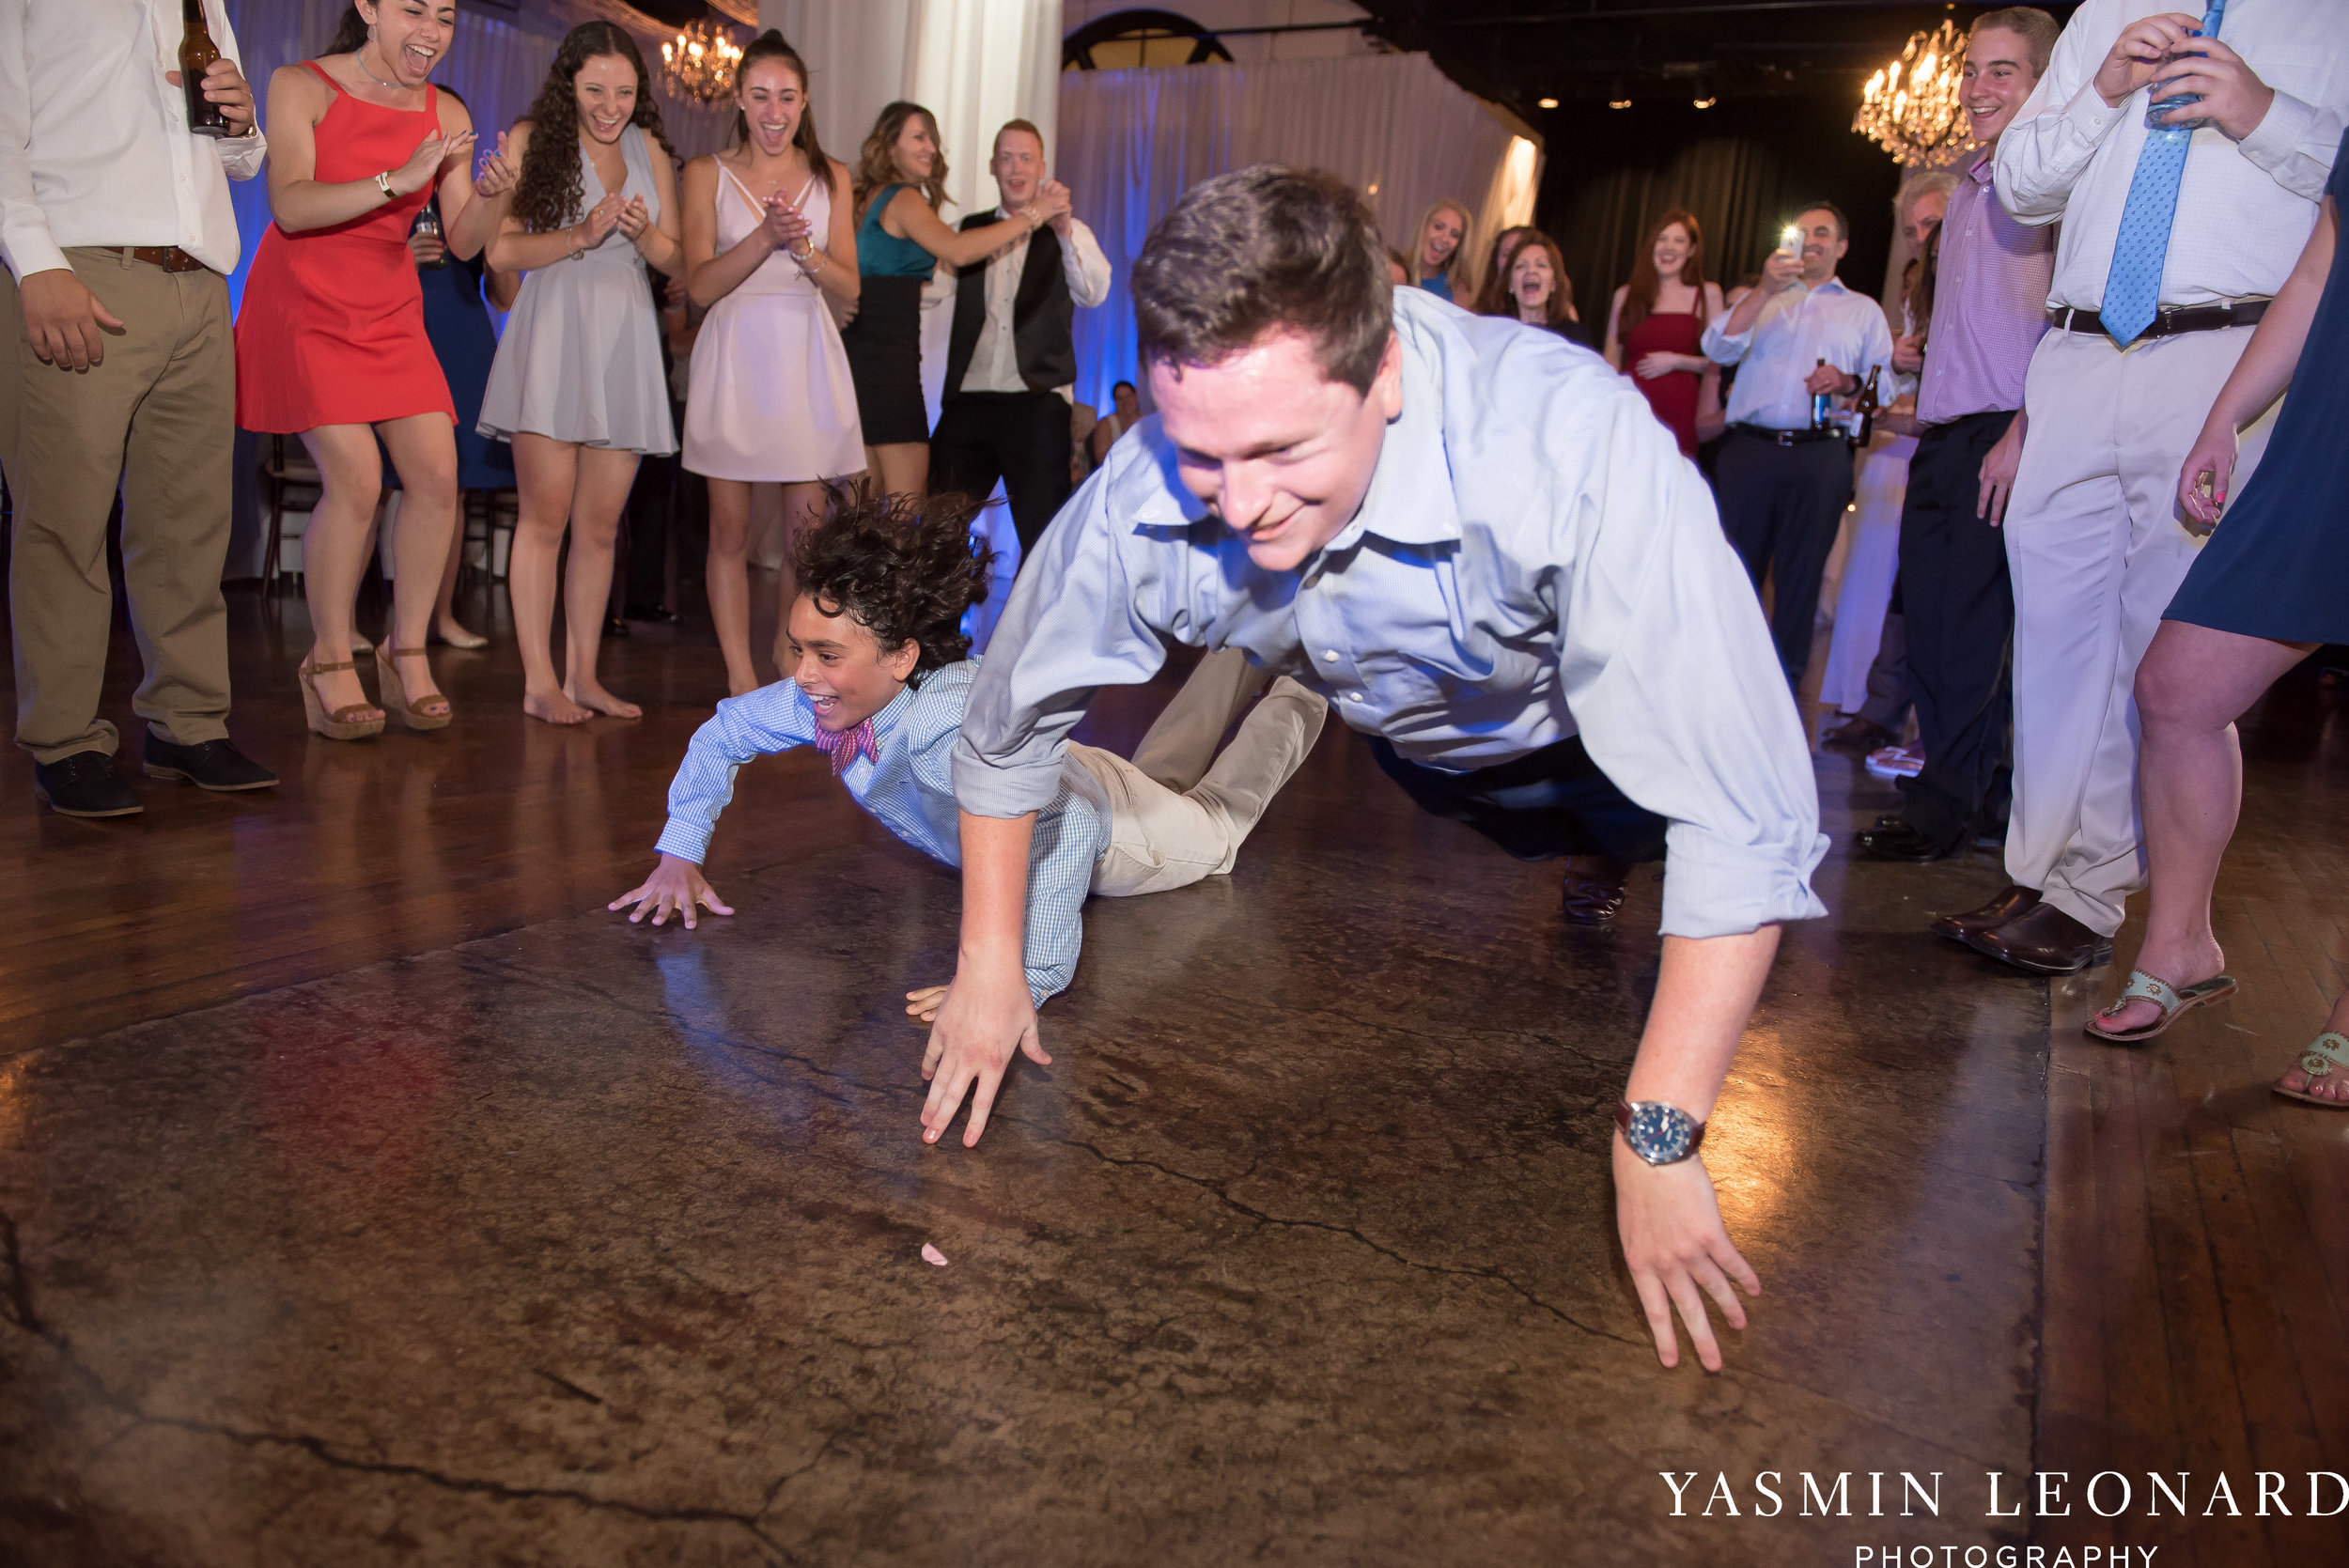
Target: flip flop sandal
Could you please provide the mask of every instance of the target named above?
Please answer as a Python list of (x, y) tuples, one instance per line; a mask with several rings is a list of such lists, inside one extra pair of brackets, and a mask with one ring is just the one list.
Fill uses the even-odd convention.
[(2138, 998), (2152, 1001), (2159, 1010), (2159, 1016), (2153, 1023), (2131, 1030), (2117, 1031), (2099, 1026), (2100, 1013), (2083, 1026), (2087, 1033), (2114, 1043), (2132, 1044), (2151, 1039), (2166, 1032), (2184, 1011), (2231, 996), (2239, 988), (2236, 981), (2224, 973), (2179, 989), (2141, 970), (2133, 970), (2114, 1008)]
[[(2301, 1056), (2296, 1065), (2311, 1082), (2330, 1076), (2338, 1070), (2349, 1071), (2349, 1038), (2337, 1031), (2321, 1033)], [(2349, 1100), (2336, 1097), (2323, 1097), (2303, 1091), (2285, 1088), (2279, 1082), (2271, 1085), (2272, 1091), (2279, 1095), (2335, 1110), (2349, 1110)]]

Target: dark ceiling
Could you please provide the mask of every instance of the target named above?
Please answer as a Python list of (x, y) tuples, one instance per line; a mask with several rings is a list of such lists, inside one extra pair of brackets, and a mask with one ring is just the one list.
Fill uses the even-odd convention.
[[(1368, 31), (1400, 48), (1428, 51), (1447, 74), (1473, 92), (1508, 105), (1539, 127), (1543, 97), (1585, 104), (1622, 97), (1664, 96), (1677, 100), (1832, 97), (1855, 103), (1866, 77), (1897, 54), (1911, 33), (1936, 28), (1946, 16), (1962, 30), (1988, 6), (1889, 3), (1885, 0), (1356, 0), (1377, 19)], [(2075, 7), (2053, 3), (2046, 8), (2063, 21)]]

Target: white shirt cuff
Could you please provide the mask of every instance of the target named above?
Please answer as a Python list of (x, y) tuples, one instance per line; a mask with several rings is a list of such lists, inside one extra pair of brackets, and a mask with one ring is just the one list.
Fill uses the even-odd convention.
[(0, 242), (0, 253), (4, 253), (9, 269), (20, 283), (33, 273), (53, 270), (70, 270), (70, 264), (61, 248), (54, 243), (44, 226), (38, 229), (25, 229), (11, 234)]
[(2318, 114), (2314, 106), (2277, 89), (2268, 111), (2257, 126), (2238, 145), (2243, 155), (2263, 170), (2273, 174), (2302, 147)]

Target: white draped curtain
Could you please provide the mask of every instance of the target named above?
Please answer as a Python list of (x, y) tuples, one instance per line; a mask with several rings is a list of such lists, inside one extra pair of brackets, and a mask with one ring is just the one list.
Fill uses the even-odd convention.
[(1107, 304), (1077, 316), (1078, 399), (1102, 408), (1117, 380), (1138, 380), (1136, 321), (1127, 283), (1150, 227), (1187, 188), (1213, 175), (1268, 161), (1324, 169), (1364, 191), (1391, 244), (1408, 250), (1420, 213), (1440, 196), (1459, 199), (1479, 216), (1467, 242), (1479, 263), (1501, 227), (1531, 221), (1540, 152), (1486, 106), (1447, 80), (1424, 54), (1396, 54), (1252, 64), (1212, 64), (1063, 74), (1060, 86), (1060, 177), (1071, 186), (1077, 214), (1093, 226), (1113, 266), (1116, 280)]

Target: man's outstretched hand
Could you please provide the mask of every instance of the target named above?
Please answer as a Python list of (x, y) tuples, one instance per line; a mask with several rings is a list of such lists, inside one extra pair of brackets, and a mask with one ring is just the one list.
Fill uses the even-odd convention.
[(1024, 1052), (1035, 1064), (1049, 1066), (1052, 1060), (1041, 1045), (1034, 1004), (1022, 970), (1015, 963), (1005, 975), (966, 966), (948, 988), (936, 1016), (923, 1063), (923, 1076), (932, 1085), (921, 1116), (925, 1144), (941, 1141), (965, 1097), (975, 1087), (963, 1143), (968, 1148), (977, 1144), (1014, 1052)]
[(1750, 1296), (1760, 1295), (1760, 1281), (1727, 1236), (1709, 1173), (1698, 1156), (1666, 1166), (1649, 1167), (1618, 1136), (1612, 1139), (1619, 1230), (1625, 1255), (1663, 1366), (1674, 1368), (1680, 1359), (1672, 1315), (1676, 1308), (1705, 1371), (1720, 1372), (1723, 1362), (1703, 1299), (1710, 1295), (1729, 1326), (1743, 1330), (1748, 1321), (1732, 1281)]

